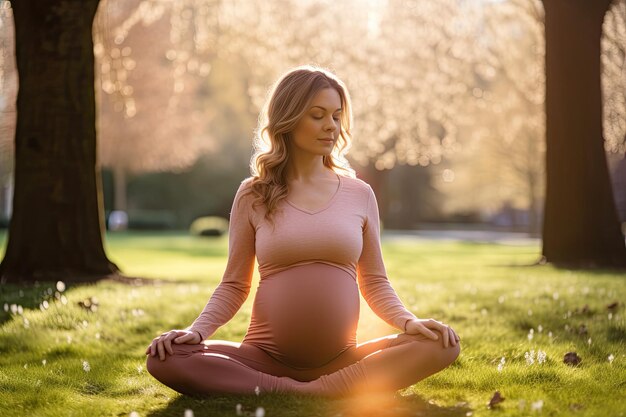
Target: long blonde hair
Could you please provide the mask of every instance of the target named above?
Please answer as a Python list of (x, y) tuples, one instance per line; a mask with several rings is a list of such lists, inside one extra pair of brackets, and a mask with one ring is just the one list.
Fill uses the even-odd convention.
[(340, 130), (338, 139), (330, 155), (322, 156), (324, 165), (340, 175), (355, 178), (355, 172), (350, 166), (345, 157), (352, 144), (351, 128), (352, 120), (351, 100), (345, 84), (327, 69), (311, 66), (301, 66), (288, 71), (271, 88), (258, 120), (258, 126), (255, 132), (254, 147), (255, 151), (250, 162), (252, 177), (250, 191), (255, 195), (254, 206), (264, 205), (266, 209), (265, 218), (272, 224), (272, 215), (276, 210), (279, 202), (287, 197), (288, 191), (286, 172), (289, 156), (289, 140), (298, 122), (306, 111), (314, 96), (322, 89), (333, 88), (338, 92), (341, 102)]

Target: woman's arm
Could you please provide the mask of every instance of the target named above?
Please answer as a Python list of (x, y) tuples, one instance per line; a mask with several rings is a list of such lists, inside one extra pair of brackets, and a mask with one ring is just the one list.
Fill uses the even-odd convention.
[(406, 309), (391, 286), (387, 276), (382, 256), (380, 241), (380, 231), (379, 212), (375, 195), (369, 184), (368, 186), (369, 194), (366, 212), (366, 219), (363, 228), (363, 248), (358, 263), (357, 273), (359, 288), (368, 304), (379, 317), (392, 326), (405, 331), (405, 326), (408, 321), (417, 317)]
[(201, 313), (187, 330), (198, 332), (203, 340), (210, 336), (221, 326), (229, 321), (239, 309), (249, 294), (254, 267), (255, 257), (255, 229), (251, 221), (250, 213), (252, 209), (250, 200), (242, 195), (242, 191), (250, 184), (244, 181), (240, 186), (234, 199), (230, 215), (229, 232), (229, 241), (228, 262), (221, 281)]

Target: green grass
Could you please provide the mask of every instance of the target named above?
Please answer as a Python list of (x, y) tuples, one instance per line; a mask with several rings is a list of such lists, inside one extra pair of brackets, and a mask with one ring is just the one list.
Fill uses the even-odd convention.
[[(607, 416), (626, 416), (626, 329), (623, 304), (626, 299), (625, 276), (617, 272), (560, 270), (550, 266), (528, 267), (538, 256), (540, 247), (430, 241), (385, 243), (384, 254), (389, 277), (406, 306), (422, 318), (435, 318), (451, 325), (462, 338), (462, 354), (451, 367), (399, 393), (395, 398), (369, 398), (329, 400), (292, 396), (270, 395), (257, 397), (225, 396), (201, 400), (185, 397), (160, 384), (146, 372), (144, 350), (153, 337), (169, 329), (186, 327), (194, 320), (222, 276), (227, 254), (227, 239), (202, 239), (174, 233), (111, 234), (107, 247), (110, 257), (129, 275), (168, 279), (156, 286), (130, 286), (106, 281), (93, 285), (68, 285), (64, 292), (56, 294), (55, 283), (41, 283), (36, 287), (5, 285), (0, 290), (0, 415), (59, 416), (127, 416), (134, 410), (141, 416), (183, 416), (185, 409), (192, 409), (196, 415), (234, 416), (237, 403), (251, 416), (258, 405), (265, 408), (266, 416)], [(253, 297), (252, 293), (240, 312), (213, 337), (239, 341), (246, 331)], [(364, 306), (359, 329), (359, 341), (381, 336), (393, 331)], [(524, 355), (532, 350), (546, 352), (546, 362), (529, 365)], [(583, 361), (576, 368), (563, 364), (563, 355), (570, 351), (576, 351)], [(94, 312), (85, 310), (76, 303), (90, 296), (98, 298), (99, 308)], [(505, 399), (495, 410), (488, 410), (486, 404), (497, 389)], [(620, 307), (611, 313), (605, 306), (619, 300)], [(542, 410), (532, 410), (532, 404), (543, 400)], [(22, 312), (11, 313), (10, 305), (22, 306)], [(506, 359), (501, 372), (497, 369), (502, 356)], [(0, 247), (4, 247), (6, 236), (0, 233)], [(587, 327), (587, 334), (579, 334), (581, 324)], [(49, 308), (40, 305), (46, 300)]]

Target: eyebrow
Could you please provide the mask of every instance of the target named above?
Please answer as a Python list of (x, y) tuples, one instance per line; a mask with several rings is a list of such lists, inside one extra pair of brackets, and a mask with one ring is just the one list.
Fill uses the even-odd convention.
[[(319, 106), (315, 105), (317, 106), (313, 106), (310, 108), (314, 108), (316, 107), (321, 109), (325, 111), (327, 111), (327, 109), (321, 106)], [(339, 109), (335, 110), (335, 112), (341, 111), (343, 109), (341, 108), (337, 108)]]

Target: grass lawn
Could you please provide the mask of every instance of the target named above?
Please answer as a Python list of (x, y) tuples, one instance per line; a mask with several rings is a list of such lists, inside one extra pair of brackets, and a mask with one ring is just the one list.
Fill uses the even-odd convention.
[[(131, 286), (105, 281), (94, 285), (67, 285), (65, 289), (53, 282), (42, 282), (36, 287), (5, 285), (0, 290), (0, 416), (128, 416), (134, 411), (140, 416), (183, 416), (188, 408), (197, 416), (235, 416), (237, 403), (242, 405), (242, 415), (254, 415), (257, 407), (263, 407), (268, 416), (626, 416), (626, 327), (624, 318), (625, 274), (607, 271), (588, 272), (529, 266), (538, 256), (540, 249), (537, 245), (501, 245), (466, 242), (458, 243), (430, 241), (385, 241), (383, 250), (389, 276), (400, 297), (418, 317), (439, 319), (451, 325), (461, 337), (461, 357), (449, 368), (391, 397), (332, 400), (276, 395), (217, 397), (200, 400), (185, 397), (160, 384), (146, 372), (144, 351), (152, 338), (164, 331), (188, 326), (198, 315), (220, 279), (227, 259), (227, 239), (194, 238), (178, 233), (137, 233), (109, 235), (106, 251), (127, 275), (168, 279), (158, 285)], [(253, 293), (231, 323), (221, 328), (212, 338), (240, 341), (247, 329), (253, 297)], [(363, 305), (358, 340), (366, 340), (394, 332)], [(576, 352), (583, 360), (577, 367), (562, 363), (566, 352)], [(78, 303), (90, 297), (97, 297), (98, 309), (90, 312)], [(492, 410), (486, 406), (496, 390), (506, 399)], [(6, 242), (6, 235), (0, 232), (0, 256)], [(615, 301), (619, 301), (618, 308), (606, 308)]]

